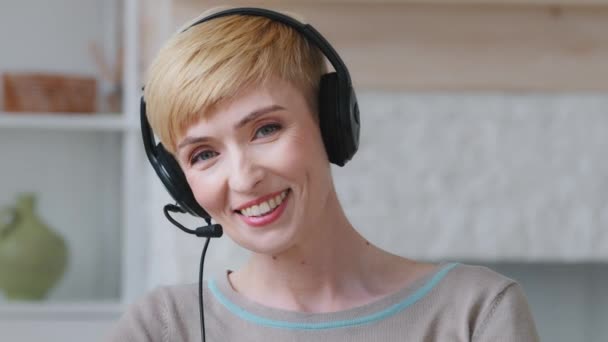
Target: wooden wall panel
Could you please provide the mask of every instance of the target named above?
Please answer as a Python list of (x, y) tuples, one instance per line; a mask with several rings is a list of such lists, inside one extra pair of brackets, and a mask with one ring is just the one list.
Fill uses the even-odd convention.
[[(608, 91), (608, 6), (500, 6), (478, 5), (426, 5), (406, 3), (365, 3), (357, 1), (348, 4), (323, 1), (301, 3), (268, 1), (231, 1), (229, 5), (253, 5), (295, 12), (303, 16), (332, 42), (349, 67), (356, 85), (360, 88), (375, 89), (461, 91)], [(220, 5), (226, 5), (226, 1), (173, 0), (174, 27), (178, 26), (208, 8)]]
[(322, 4), (340, 3), (347, 4), (425, 4), (433, 4), (444, 5), (448, 4), (469, 5), (525, 5), (529, 6), (544, 5), (556, 5), (579, 6), (585, 6), (608, 5), (608, 0), (303, 0), (269, 0), (264, 2), (268, 4), (301, 3), (305, 2), (309, 3)]

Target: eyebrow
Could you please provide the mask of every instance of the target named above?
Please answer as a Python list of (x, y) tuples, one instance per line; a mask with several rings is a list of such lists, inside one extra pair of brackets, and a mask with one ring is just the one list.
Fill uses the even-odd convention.
[[(247, 115), (234, 125), (234, 130), (241, 128), (250, 122), (265, 114), (272, 112), (281, 110), (285, 110), (285, 108), (279, 105), (274, 104), (269, 106), (259, 108), (253, 111)], [(177, 148), (178, 150), (188, 145), (198, 143), (209, 141), (210, 137), (187, 137), (181, 142), (180, 142)]]

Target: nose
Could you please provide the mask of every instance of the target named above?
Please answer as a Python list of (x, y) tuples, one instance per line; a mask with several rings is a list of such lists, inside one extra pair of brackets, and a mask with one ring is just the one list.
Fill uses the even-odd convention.
[(228, 184), (231, 189), (236, 192), (246, 193), (254, 191), (258, 184), (263, 180), (265, 172), (261, 166), (252, 158), (245, 153), (239, 153), (235, 155), (230, 166)]

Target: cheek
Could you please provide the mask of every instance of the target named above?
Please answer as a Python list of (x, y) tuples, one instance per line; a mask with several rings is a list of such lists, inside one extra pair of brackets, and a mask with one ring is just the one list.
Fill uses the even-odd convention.
[(212, 216), (216, 216), (216, 213), (222, 208), (221, 203), (221, 183), (213, 180), (213, 177), (202, 176), (201, 174), (196, 171), (191, 171), (186, 173), (186, 178), (196, 200), (199, 204), (202, 207)]
[(309, 172), (310, 168), (316, 163), (320, 152), (316, 147), (312, 136), (307, 137), (301, 134), (299, 135), (294, 134), (285, 139), (273, 149), (272, 153), (267, 154), (269, 161), (271, 160), (282, 173), (289, 178), (298, 177), (302, 174)]
[(312, 161), (320, 162), (326, 159), (326, 153), (320, 133), (319, 129), (313, 121), (302, 123), (299, 127), (289, 134), (288, 144), (287, 148), (293, 161), (301, 163), (304, 159), (308, 164)]
[(326, 183), (327, 174), (329, 174), (329, 164), (324, 146), (321, 137), (313, 129), (300, 132), (296, 132), (287, 139), (281, 144), (280, 149), (273, 153), (275, 161), (279, 163), (283, 174), (288, 178), (300, 182)]

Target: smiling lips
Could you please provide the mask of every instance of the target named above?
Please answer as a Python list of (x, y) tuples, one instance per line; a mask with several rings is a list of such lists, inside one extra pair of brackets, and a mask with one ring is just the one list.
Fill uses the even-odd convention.
[(288, 189), (277, 194), (273, 194), (248, 203), (238, 209), (237, 212), (241, 218), (246, 224), (257, 227), (263, 226), (271, 223), (280, 217), (285, 208), (290, 190)]

